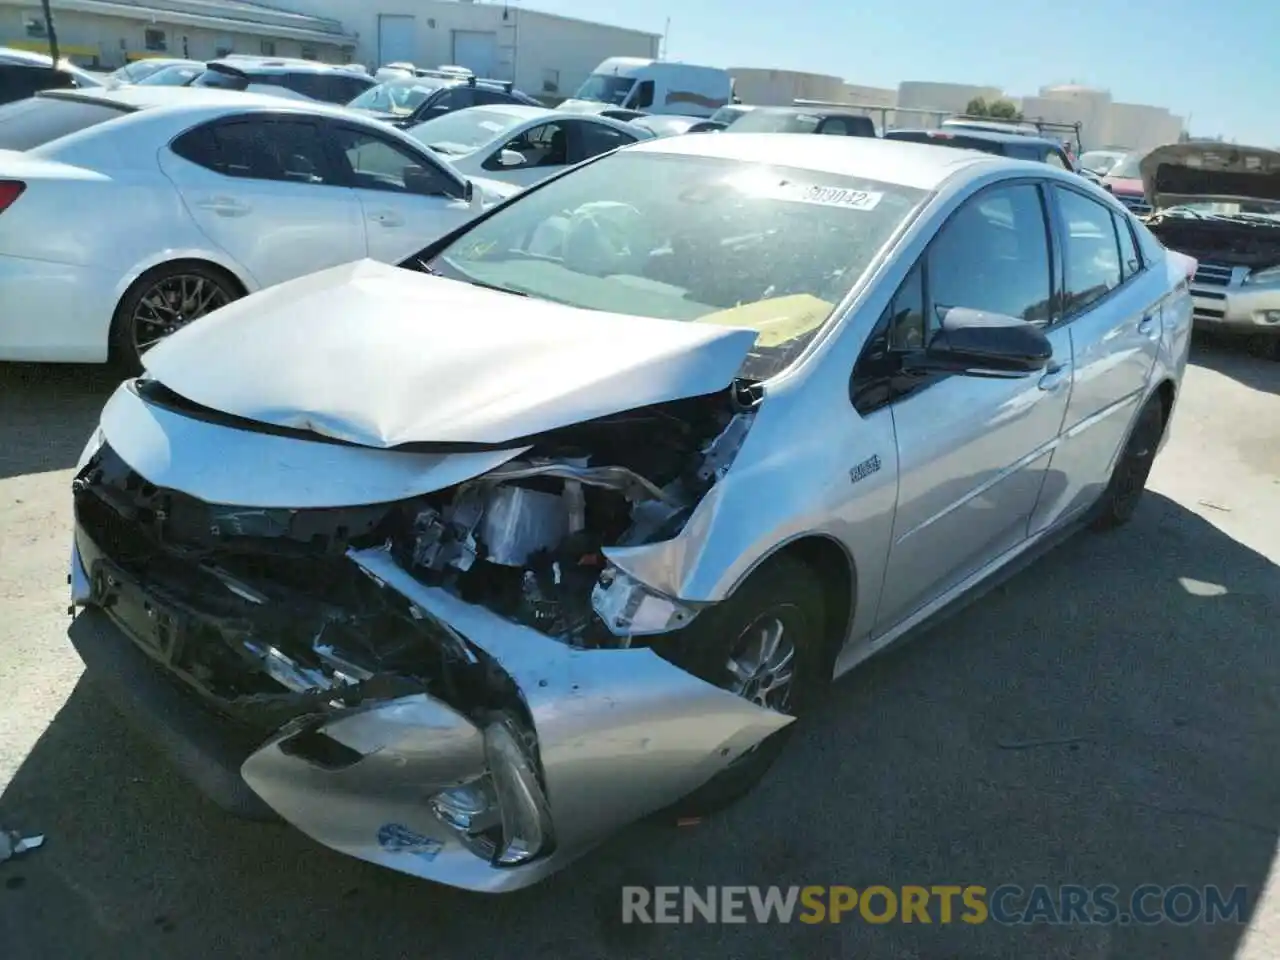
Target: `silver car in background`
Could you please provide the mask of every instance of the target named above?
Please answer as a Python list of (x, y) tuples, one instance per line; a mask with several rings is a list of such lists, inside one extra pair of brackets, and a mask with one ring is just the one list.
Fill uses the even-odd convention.
[(521, 193), (397, 267), (366, 261), (330, 269), (248, 296), (177, 332), (144, 355), (146, 374), (117, 388), (76, 470), (71, 639), (92, 672), (207, 792), (240, 813), (278, 816), (332, 849), (417, 876), (473, 890), (507, 891), (539, 881), (629, 822), (654, 813), (674, 818), (713, 812), (753, 787), (838, 676), (1081, 524), (1115, 528), (1132, 516), (1176, 403), (1189, 345), (1191, 260), (1168, 252), (1111, 197), (1067, 171), (986, 155), (869, 138), (696, 134), (643, 142), (602, 156)]

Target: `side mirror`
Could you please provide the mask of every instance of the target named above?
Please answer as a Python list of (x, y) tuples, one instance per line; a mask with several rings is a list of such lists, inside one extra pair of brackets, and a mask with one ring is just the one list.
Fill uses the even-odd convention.
[(516, 151), (508, 149), (502, 149), (499, 154), (498, 159), (499, 166), (504, 167), (515, 167), (525, 164), (526, 159), (524, 155)]
[(464, 183), (462, 199), (469, 205), (475, 205), (478, 199), (474, 184), (471, 180), (467, 179)]
[(915, 372), (948, 372), (981, 377), (1018, 377), (1041, 371), (1053, 356), (1052, 345), (1039, 326), (1019, 318), (964, 308), (950, 308), (945, 314), (940, 328), (922, 353), (911, 358), (908, 365)]

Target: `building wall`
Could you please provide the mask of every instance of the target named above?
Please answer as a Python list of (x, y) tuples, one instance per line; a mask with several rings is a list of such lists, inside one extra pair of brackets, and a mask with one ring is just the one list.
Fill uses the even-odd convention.
[(534, 95), (569, 97), (601, 61), (611, 56), (658, 57), (660, 39), (659, 35), (547, 14), (506, 4), (463, 2), (456, 0), (336, 0), (272, 0), (274, 5), (310, 15), (340, 19), (346, 31), (356, 36), (355, 61), (375, 69), (386, 61), (379, 49), (379, 16), (413, 16), (412, 45), (416, 52), (413, 62), (418, 66), (433, 67), (454, 63), (454, 31), (469, 31), (495, 34), (497, 50), (494, 78), (514, 81), (519, 88)]
[(1183, 118), (1172, 115), (1166, 108), (1116, 102), (1112, 107), (1112, 142), (1140, 151), (1146, 151), (1162, 145), (1178, 142), (1183, 129)]
[[(227, 51), (251, 54), (267, 53), (275, 56), (308, 57), (326, 62), (343, 62), (343, 48), (340, 44), (311, 43), (230, 29), (226, 31), (168, 23), (161, 17), (155, 21), (55, 9), (55, 25), (61, 54), (84, 66), (106, 68), (118, 67), (129, 61), (149, 56), (186, 57), (197, 60), (209, 60)], [(0, 45), (47, 52), (48, 39), (26, 29), (31, 14), (30, 8), (0, 6)], [(148, 49), (148, 30), (153, 41), (163, 34), (165, 49)]]
[(847, 102), (844, 82), (840, 77), (797, 71), (741, 67), (730, 67), (729, 72), (734, 82), (736, 96), (745, 104), (765, 106), (787, 106), (800, 99)]
[(946, 111), (956, 113), (963, 112), (969, 102), (978, 97), (988, 101), (1005, 98), (1004, 92), (997, 87), (916, 81), (905, 81), (898, 86), (897, 106), (905, 108)]

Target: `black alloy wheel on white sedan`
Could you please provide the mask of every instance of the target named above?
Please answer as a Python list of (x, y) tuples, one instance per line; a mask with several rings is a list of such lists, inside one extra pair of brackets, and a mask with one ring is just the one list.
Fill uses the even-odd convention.
[(142, 370), (141, 356), (143, 352), (179, 329), (242, 296), (243, 292), (230, 276), (210, 265), (192, 262), (163, 265), (145, 273), (129, 288), (116, 310), (111, 333), (111, 358), (128, 374), (135, 375)]

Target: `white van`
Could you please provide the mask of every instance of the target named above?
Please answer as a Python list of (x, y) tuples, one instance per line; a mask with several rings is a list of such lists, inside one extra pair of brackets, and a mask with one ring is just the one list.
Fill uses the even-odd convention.
[(687, 116), (709, 117), (733, 99), (733, 82), (727, 70), (678, 62), (626, 57), (615, 57), (604, 60), (584, 83), (573, 98), (563, 102), (558, 109), (582, 113), (600, 113), (612, 110), (629, 110), (650, 114), (673, 114)]

